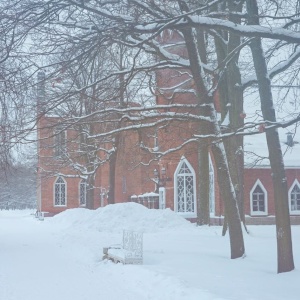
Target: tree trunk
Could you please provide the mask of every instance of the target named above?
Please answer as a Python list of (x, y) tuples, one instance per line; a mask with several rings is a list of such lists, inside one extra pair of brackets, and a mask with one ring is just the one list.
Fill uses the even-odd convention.
[[(266, 136), (269, 153), (270, 165), (271, 165), (274, 194), (276, 221), (277, 243), (277, 253), (278, 273), (287, 272), (294, 269), (291, 232), (288, 201), (288, 189), (279, 137), (277, 129), (266, 129)], [(261, 38), (255, 38), (250, 45), (259, 88), (259, 92), (261, 101), (261, 110), (265, 121), (276, 122), (275, 110), (274, 109), (271, 88), (271, 83), (268, 74), (267, 66), (262, 47)], [(247, 9), (249, 17), (249, 24), (258, 25), (259, 23), (257, 1), (255, 0), (247, 0)]]
[(109, 159), (109, 181), (108, 200), (108, 204), (114, 204), (115, 202), (115, 183), (116, 173), (116, 169), (117, 163), (116, 165), (117, 159), (117, 150), (115, 150), (111, 155)]
[[(204, 141), (199, 141), (198, 146), (198, 179), (199, 195), (197, 203), (197, 225), (209, 225), (210, 221), (210, 214), (209, 205), (210, 191), (209, 186), (210, 188), (209, 169), (209, 162), (208, 145), (207, 141), (203, 140)], [(206, 43), (205, 38), (204, 31), (198, 28), (196, 31), (197, 44), (201, 61), (207, 64), (207, 58)], [(200, 127), (201, 134), (205, 134), (204, 130)]]
[[(205, 115), (210, 117), (212, 121), (209, 127), (211, 128), (203, 128), (199, 131), (205, 130), (204, 131), (208, 130), (216, 137), (212, 145), (212, 150), (217, 170), (217, 176), (221, 194), (223, 198), (226, 212), (228, 219), (228, 223), (231, 251), (231, 257), (232, 259), (244, 256), (244, 243), (240, 218), (237, 204), (236, 197), (229, 172), (228, 165), (224, 148), (223, 143), (218, 137), (219, 137), (221, 133), (219, 125), (216, 117), (216, 113), (213, 101), (213, 96), (210, 96), (203, 77), (204, 71), (202, 68), (200, 56), (198, 50), (197, 43), (193, 32), (191, 28), (189, 28), (182, 30), (190, 61), (190, 68), (195, 84), (195, 88), (199, 104), (203, 109)], [(200, 124), (200, 126), (205, 126), (205, 124)]]
[(229, 231), (230, 242), (231, 248), (231, 258), (233, 259), (238, 258), (243, 256), (245, 252), (242, 230), (240, 217), (236, 199), (236, 197), (232, 182), (230, 177), (229, 170), (225, 154), (225, 150), (222, 143), (215, 142), (212, 146), (212, 150), (218, 172), (217, 171), (218, 182), (221, 194), (224, 201), (225, 211), (226, 218)]
[[(120, 140), (120, 134), (122, 133), (119, 133), (115, 135), (114, 140), (114, 152), (110, 155), (109, 160), (109, 182), (108, 199), (108, 203), (110, 204), (114, 204), (115, 202), (115, 188), (116, 172), (117, 164), (118, 152)], [(120, 75), (118, 76), (119, 90), (119, 104), (120, 108), (125, 108), (127, 104), (125, 102), (125, 96), (126, 88), (125, 75), (120, 72)], [(124, 58), (123, 48), (121, 44), (119, 44), (119, 63), (118, 67), (120, 71), (123, 70)], [(116, 127), (120, 129), (121, 125), (119, 122)]]
[[(229, 117), (228, 131), (233, 131), (243, 126), (243, 92), (239, 87), (241, 84), (241, 76), (238, 64), (239, 54), (237, 50), (235, 54), (231, 59), (227, 66), (224, 70), (220, 70), (222, 75), (219, 84), (219, 95), (222, 119)], [(243, 136), (234, 136), (224, 142), (230, 173), (235, 190), (241, 219), (245, 227), (244, 200), (244, 177), (243, 140)], [(218, 31), (221, 37), (222, 35), (224, 40), (228, 40), (226, 44), (218, 38), (215, 38), (215, 46), (219, 65), (224, 64), (224, 60), (228, 58), (228, 54), (235, 50), (240, 44), (240, 36), (232, 33), (225, 35), (222, 31)], [(231, 0), (229, 0), (226, 7), (222, 9), (228, 9), (229, 11), (242, 12), (243, 5), (243, 1), (238, 2)], [(230, 15), (229, 20), (235, 23), (240, 23), (240, 17), (236, 16)], [(226, 232), (226, 226), (224, 226), (224, 232)]]
[(94, 185), (94, 181), (95, 183), (94, 176), (92, 175), (88, 177), (87, 183), (86, 200), (86, 208), (91, 209), (95, 209), (94, 196), (94, 190), (95, 192)]
[(209, 178), (209, 165), (208, 146), (206, 141), (199, 141), (198, 150), (198, 176), (199, 180), (198, 184), (199, 188), (199, 198), (197, 202), (198, 203), (197, 212), (198, 212), (197, 219), (197, 225), (209, 225), (210, 221), (209, 200), (210, 187)]

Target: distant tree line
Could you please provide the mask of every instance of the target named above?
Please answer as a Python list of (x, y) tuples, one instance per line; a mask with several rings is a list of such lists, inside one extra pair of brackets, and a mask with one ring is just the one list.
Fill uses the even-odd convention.
[(3, 210), (26, 209), (36, 209), (36, 195), (37, 191), (36, 180), (36, 167), (33, 165), (23, 165), (19, 163), (4, 172), (0, 174), (0, 209)]

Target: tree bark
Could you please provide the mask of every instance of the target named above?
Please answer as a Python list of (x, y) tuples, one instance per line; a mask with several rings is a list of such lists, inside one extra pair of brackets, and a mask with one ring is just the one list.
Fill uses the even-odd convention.
[[(199, 141), (198, 148), (198, 174), (199, 182), (198, 180), (199, 193), (199, 197), (197, 203), (197, 225), (210, 225), (210, 213), (209, 206), (210, 192), (209, 185), (210, 187), (209, 170), (209, 162), (208, 145), (207, 141)], [(204, 63), (207, 63), (207, 56), (205, 36), (203, 30), (197, 29), (196, 32), (197, 44), (201, 61)], [(199, 130), (204, 134), (203, 128)]]
[(238, 258), (243, 256), (245, 252), (241, 223), (239, 212), (237, 204), (236, 197), (233, 185), (230, 178), (229, 169), (226, 158), (225, 154), (225, 150), (222, 143), (215, 142), (212, 146), (212, 150), (216, 164), (218, 181), (219, 186), (222, 197), (224, 200), (225, 212), (229, 233), (231, 249), (231, 258), (233, 259)]
[[(114, 145), (114, 150), (112, 154), (110, 155), (109, 160), (109, 182), (108, 195), (108, 199), (107, 197), (108, 204), (114, 204), (115, 202), (115, 189), (116, 175), (117, 167), (118, 151), (120, 143), (120, 134), (122, 133), (117, 133), (114, 138), (113, 147)], [(120, 127), (120, 125), (117, 126)]]
[[(239, 55), (239, 51), (237, 51), (227, 66), (225, 70), (219, 70), (223, 73), (220, 79), (219, 86), (219, 95), (222, 119), (229, 116), (229, 121), (228, 130), (233, 131), (243, 126), (243, 91), (239, 88), (241, 85), (241, 76), (238, 64)], [(244, 181), (243, 172), (244, 168), (243, 149), (243, 136), (234, 136), (224, 142), (230, 173), (235, 190), (241, 219), (245, 227), (244, 200)], [(228, 54), (235, 50), (240, 44), (240, 36), (233, 33), (224, 35), (221, 31), (219, 33), (227, 42), (226, 46), (222, 41), (215, 37), (215, 46), (219, 65), (223, 64), (224, 60), (228, 58)], [(237, 2), (232, 0), (228, 0), (227, 7), (222, 8), (237, 12), (242, 12), (243, 5), (243, 1)], [(240, 17), (230, 15), (229, 19), (233, 22), (240, 24)], [(226, 226), (224, 226), (224, 232), (226, 232)]]
[[(287, 272), (294, 269), (291, 232), (288, 201), (288, 189), (279, 137), (277, 129), (266, 129), (266, 136), (269, 154), (270, 165), (271, 165), (274, 194), (276, 221), (277, 243), (277, 269), (278, 273)], [(251, 42), (250, 46), (253, 58), (254, 65), (258, 82), (259, 91), (261, 102), (261, 108), (264, 120), (272, 122), (276, 122), (276, 118), (271, 89), (271, 82), (268, 73), (267, 66), (262, 47), (261, 38), (256, 38)], [(259, 24), (257, 0), (247, 0), (247, 9), (249, 17), (249, 24), (257, 25)]]
[(197, 219), (197, 225), (209, 225), (210, 221), (209, 200), (209, 195), (210, 191), (209, 186), (210, 186), (209, 177), (209, 165), (208, 146), (206, 141), (199, 141), (198, 150), (198, 165), (199, 169), (198, 174), (199, 182), (198, 180), (199, 192), (199, 198), (197, 202), (198, 203), (197, 212), (198, 212)]
[(112, 153), (109, 159), (109, 181), (108, 200), (108, 204), (114, 204), (115, 202), (115, 187), (116, 167), (117, 155), (117, 151), (114, 151), (114, 153)]
[[(120, 137), (121, 133), (117, 133), (114, 138), (114, 152), (110, 155), (109, 160), (109, 180), (108, 203), (110, 204), (114, 204), (115, 202), (115, 184), (116, 178), (117, 164), (118, 152), (120, 144)], [(125, 76), (121, 73), (118, 78), (119, 82), (119, 106), (122, 108), (126, 107), (125, 99), (126, 87)], [(122, 46), (120, 43), (119, 48), (120, 46), (119, 53), (119, 63), (118, 67), (121, 72), (123, 70), (124, 58), (125, 60)], [(121, 124), (117, 123), (117, 128), (121, 128)]]
[(86, 201), (86, 208), (89, 209), (95, 209), (94, 196), (94, 190), (95, 192), (94, 184), (95, 180), (93, 175), (90, 175), (87, 181)]
[[(199, 104), (206, 110), (205, 115), (210, 117), (212, 121), (210, 128), (200, 128), (200, 131), (204, 130), (204, 131), (208, 130), (216, 137), (212, 145), (212, 151), (218, 172), (217, 176), (221, 194), (223, 198), (225, 209), (228, 219), (228, 223), (231, 251), (231, 259), (242, 257), (245, 251), (241, 223), (234, 189), (229, 172), (226, 156), (222, 140), (218, 139), (221, 133), (219, 124), (218, 123), (212, 95), (209, 95), (203, 75), (204, 75), (204, 70), (203, 70), (195, 36), (193, 31), (190, 27), (182, 30), (190, 61), (190, 68), (195, 84), (195, 88)], [(205, 124), (200, 124), (200, 126), (205, 126)]]

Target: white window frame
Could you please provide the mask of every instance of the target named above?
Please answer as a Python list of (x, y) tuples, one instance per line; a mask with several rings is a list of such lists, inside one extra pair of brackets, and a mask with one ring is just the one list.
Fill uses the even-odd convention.
[[(197, 200), (196, 193), (197, 189), (196, 188), (196, 175), (194, 169), (187, 159), (183, 156), (178, 164), (176, 169), (174, 173), (174, 209), (176, 213), (186, 218), (193, 218), (197, 217), (197, 203), (196, 198)], [(193, 178), (193, 190), (194, 212), (178, 212), (178, 192), (177, 177), (183, 163), (186, 163), (187, 166), (190, 170), (192, 174)]]
[[(79, 204), (81, 207), (85, 207), (86, 206), (87, 194), (87, 184), (86, 180), (82, 179), (81, 181), (80, 179), (79, 186)], [(85, 203), (83, 204), (81, 204), (81, 185), (84, 184), (85, 186), (85, 194), (84, 192)]]
[[(257, 180), (253, 186), (250, 192), (250, 210), (251, 216), (267, 216), (268, 214), (268, 195), (267, 191), (262, 183), (258, 178)], [(265, 203), (265, 210), (264, 212), (260, 211), (253, 211), (253, 198), (252, 200), (253, 193), (255, 189), (257, 186), (261, 186), (260, 187), (264, 193)]]
[(298, 180), (296, 179), (295, 179), (289, 190), (288, 194), (289, 196), (289, 211), (291, 215), (300, 215), (300, 210), (293, 210), (292, 212), (291, 207), (291, 194), (293, 189), (297, 184), (300, 189), (300, 184)]
[[(66, 207), (67, 205), (67, 183), (65, 179), (61, 176), (59, 176), (59, 178), (58, 176), (54, 182), (53, 189), (53, 203), (54, 207)], [(60, 177), (63, 181), (65, 186), (65, 204), (58, 204), (60, 205), (55, 204), (56, 200), (55, 202), (55, 187)]]

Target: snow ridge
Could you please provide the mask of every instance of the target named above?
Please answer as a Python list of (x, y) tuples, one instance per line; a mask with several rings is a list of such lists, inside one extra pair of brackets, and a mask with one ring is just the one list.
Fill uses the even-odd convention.
[(142, 205), (131, 202), (129, 203), (119, 203), (110, 205), (94, 210), (90, 210), (82, 208), (69, 209), (59, 214), (52, 218), (51, 222), (60, 223), (68, 227), (70, 226), (85, 229), (91, 229), (103, 232), (113, 232), (118, 233), (125, 229), (130, 230), (136, 230), (144, 232), (155, 232), (172, 229), (194, 228), (193, 224), (178, 215), (169, 209), (161, 210), (153, 209), (149, 209)]

